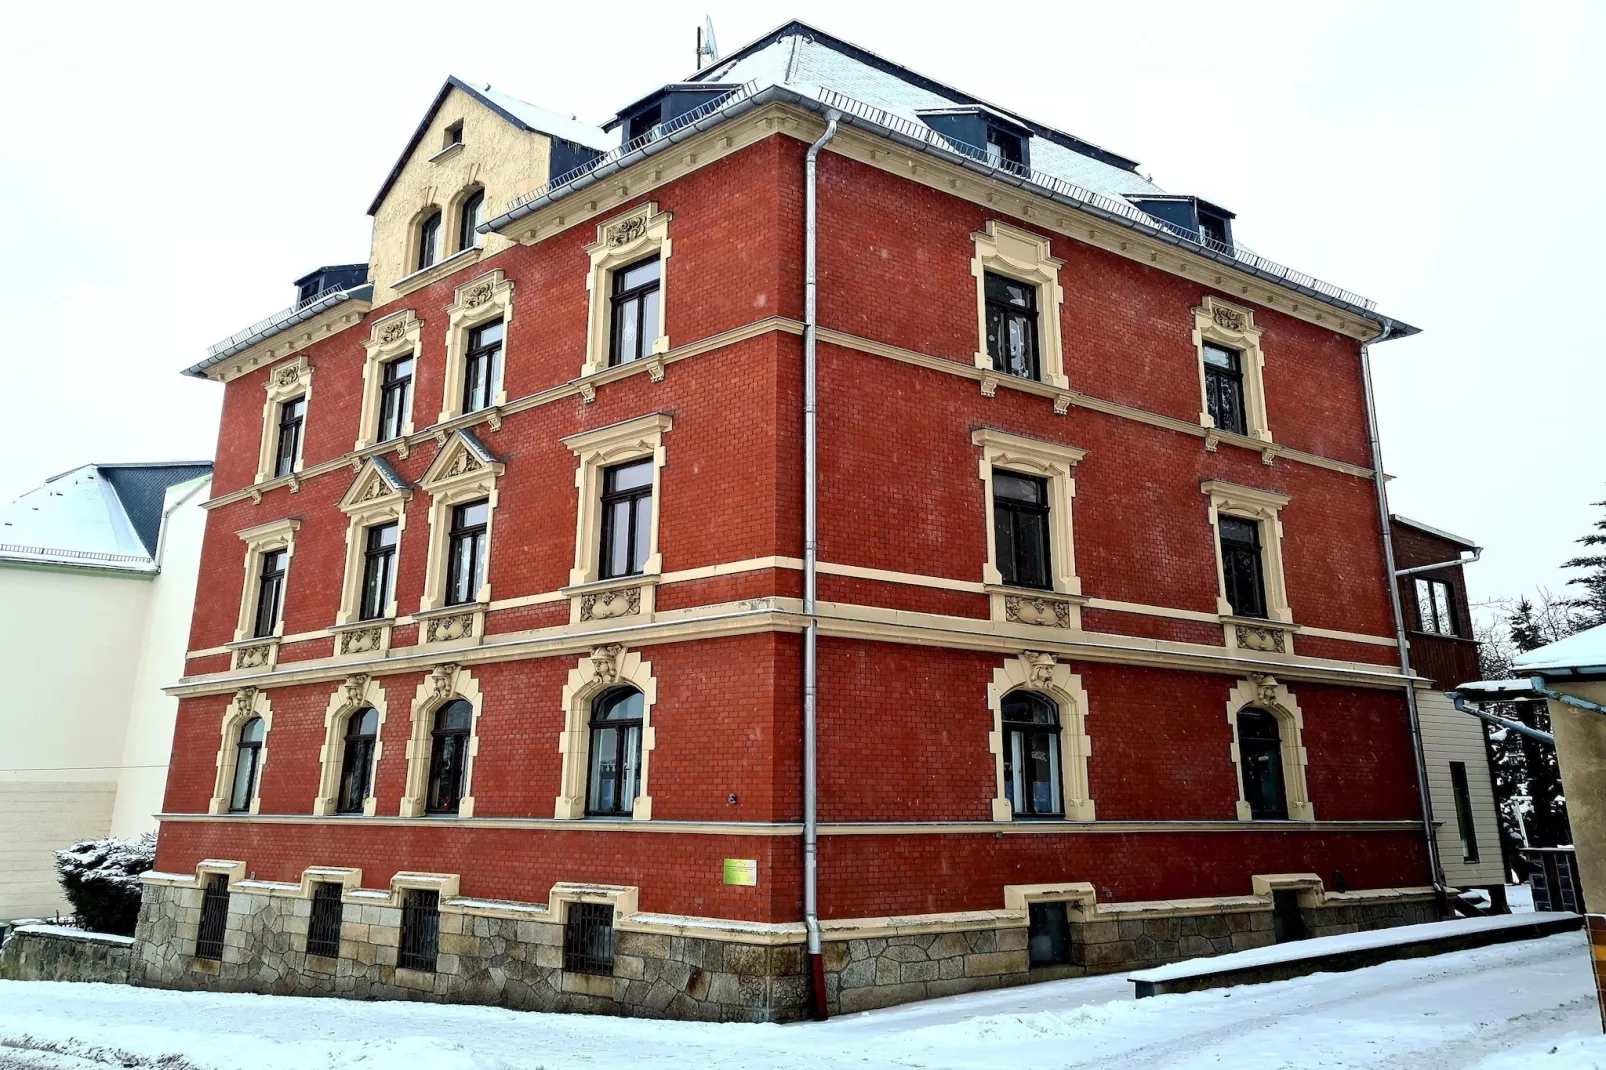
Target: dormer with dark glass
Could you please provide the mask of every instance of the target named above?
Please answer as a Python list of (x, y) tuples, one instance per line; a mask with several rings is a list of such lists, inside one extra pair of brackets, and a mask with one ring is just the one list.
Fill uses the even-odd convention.
[(991, 165), (1019, 171), (1029, 171), (1031, 131), (1028, 127), (996, 110), (981, 106), (961, 106), (948, 108), (918, 110), (919, 117), (932, 129), (951, 141), (956, 149), (974, 156)]
[(627, 143), (654, 135), (667, 124), (739, 88), (739, 85), (716, 83), (673, 83), (662, 87), (622, 109), (615, 117), (602, 127), (608, 131), (621, 128), (621, 143)]
[(297, 292), (297, 303), (304, 302), (321, 293), (332, 290), (345, 290), (362, 285), (367, 281), (367, 263), (322, 266), (294, 281)]
[(1217, 250), (1231, 253), (1234, 247), (1231, 228), (1234, 213), (1197, 197), (1176, 195), (1131, 196), (1133, 204), (1174, 231)]

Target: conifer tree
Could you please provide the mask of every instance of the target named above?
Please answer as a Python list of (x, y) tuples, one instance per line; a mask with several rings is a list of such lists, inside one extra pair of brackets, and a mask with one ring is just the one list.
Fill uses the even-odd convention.
[[(1567, 583), (1584, 588), (1584, 594), (1569, 600), (1569, 604), (1579, 610), (1583, 618), (1580, 625), (1585, 628), (1606, 624), (1606, 515), (1594, 522), (1594, 530), (1575, 541), (1592, 551), (1564, 562), (1564, 568), (1584, 570), (1583, 574), (1572, 577)], [(1591, 503), (1599, 508), (1606, 508), (1606, 501)]]

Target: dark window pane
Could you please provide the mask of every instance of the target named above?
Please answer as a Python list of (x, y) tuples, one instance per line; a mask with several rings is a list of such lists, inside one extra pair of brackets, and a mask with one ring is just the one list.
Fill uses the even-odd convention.
[(1048, 589), (1052, 588), (1049, 531), (1049, 515), (1046, 480), (995, 469), (993, 475), (994, 517), (994, 545), (1002, 582), (1009, 585)]
[(481, 237), (476, 228), (483, 222), (484, 200), (484, 191), (477, 191), (464, 201), (461, 208), (458, 250), (464, 250), (479, 246)]
[(1035, 286), (989, 272), (984, 275), (984, 290), (986, 298), (986, 313), (987, 345), (995, 370), (1034, 380), (1040, 378), (1038, 363), (1038, 325), (1036, 305), (1037, 290)]
[(1063, 814), (1058, 712), (1054, 703), (1043, 694), (1015, 691), (1005, 697), (1001, 711), (1005, 738), (1004, 773), (1006, 791), (1016, 815), (1024, 817), (1057, 817)]
[(1255, 819), (1286, 819), (1288, 815), (1286, 801), (1280, 730), (1276, 717), (1272, 713), (1248, 707), (1237, 714), (1238, 737), (1244, 796)]
[(433, 265), (438, 260), (441, 222), (441, 214), (437, 211), (426, 217), (420, 225), (419, 246), (415, 270), (423, 270)]
[(657, 334), (659, 313), (660, 260), (655, 256), (647, 260), (616, 270), (613, 274), (609, 361), (614, 365), (631, 362), (647, 355)]
[(640, 788), (641, 729), (644, 710), (644, 697), (635, 689), (615, 689), (600, 696), (593, 702), (589, 745), (587, 813), (601, 815), (625, 815), (630, 813)]
[(426, 811), (432, 813), (456, 813), (459, 808), (466, 770), (468, 742), (472, 721), (472, 707), (467, 701), (459, 699), (449, 703), (435, 713)]
[(1248, 433), (1240, 355), (1235, 351), (1206, 343), (1204, 350), (1207, 410), (1216, 428), (1230, 433), (1243, 434)]
[(1030, 903), (1028, 907), (1028, 923), (1029, 963), (1033, 967), (1069, 963), (1070, 945), (1069, 928), (1066, 904), (1062, 902)]
[(338, 957), (343, 913), (342, 899), (343, 885), (330, 882), (318, 882), (314, 887), (308, 931), (306, 952), (310, 955), (332, 958)]
[(1466, 762), (1449, 762), (1458, 829), (1464, 863), (1475, 863), (1479, 861), (1479, 850), (1476, 835)]
[(1264, 618), (1266, 614), (1262, 552), (1258, 522), (1221, 514), (1218, 519), (1220, 535), (1223, 577), (1226, 597), (1236, 616)]

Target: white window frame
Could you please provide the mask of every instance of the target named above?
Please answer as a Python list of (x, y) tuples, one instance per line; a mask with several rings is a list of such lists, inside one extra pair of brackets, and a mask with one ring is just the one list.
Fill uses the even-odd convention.
[[(492, 590), (491, 554), (494, 548), (496, 515), (499, 500), (498, 481), (506, 468), (471, 433), (460, 429), (447, 438), (419, 484), (429, 496), (429, 542), (424, 589), (419, 612), (414, 615), (419, 625), (418, 643), (477, 642), (483, 635), (484, 618)], [(480, 498), (488, 500), (485, 578), (473, 602), (449, 606), (445, 604), (452, 508)]]
[(1070, 382), (1064, 368), (1061, 313), (1064, 297), (1058, 274), (1065, 262), (1052, 256), (1050, 239), (993, 218), (986, 223), (984, 230), (973, 232), (974, 254), (970, 267), (976, 282), (978, 326), (978, 346), (974, 358), (975, 366), (987, 373), (982, 384), (983, 393), (992, 394), (999, 383), (1007, 383), (1017, 378), (995, 370), (987, 346), (985, 275), (990, 272), (1036, 287), (1040, 384), (1068, 391)]
[[(1293, 499), (1286, 495), (1218, 480), (1201, 481), (1201, 491), (1209, 498), (1208, 515), (1213, 537), (1218, 585), (1217, 611), (1224, 623), (1227, 646), (1233, 648), (1265, 653), (1287, 654), (1292, 652), (1291, 633), (1297, 631), (1287, 589), (1282, 552), (1283, 528), (1279, 511)], [(1262, 575), (1267, 613), (1267, 619), (1236, 617), (1226, 594), (1219, 519), (1223, 514), (1255, 522), (1260, 532)]]
[(238, 752), (238, 735), (242, 726), (253, 717), (260, 717), (263, 723), (263, 738), (258, 751), (258, 762), (252, 796), (247, 813), (253, 815), (260, 813), (262, 780), (269, 754), (272, 724), (272, 707), (267, 693), (255, 687), (245, 687), (232, 696), (221, 720), (219, 749), (216, 761), (216, 775), (213, 795), (208, 804), (209, 815), (228, 815)]
[[(378, 724), (370, 773), (370, 785), (377, 788), (379, 767), (383, 752), (383, 727), (387, 719), (388, 709), (386, 693), (378, 680), (366, 674), (355, 674), (348, 677), (331, 695), (324, 717), (325, 739), (320, 751), (320, 788), (313, 806), (313, 814), (317, 816), (335, 815), (344, 760), (344, 746), (348, 717), (361, 709), (372, 708), (377, 712)], [(373, 816), (377, 811), (377, 792), (372, 790), (364, 802), (363, 816)]]
[(1200, 306), (1193, 309), (1194, 321), (1192, 340), (1196, 350), (1201, 398), (1200, 425), (1208, 430), (1206, 448), (1214, 448), (1214, 439), (1238, 437), (1217, 429), (1209, 413), (1205, 353), (1205, 344), (1213, 344), (1234, 350), (1239, 354), (1248, 438), (1260, 443), (1271, 444), (1273, 440), (1269, 425), (1264, 383), (1264, 357), (1260, 340), (1264, 329), (1255, 327), (1253, 310), (1206, 295)]
[(1004, 698), (1016, 691), (1030, 691), (1048, 698), (1058, 708), (1061, 784), (1064, 821), (1094, 821), (1097, 813), (1089, 786), (1088, 767), (1092, 744), (1085, 727), (1089, 698), (1079, 675), (1075, 674), (1052, 653), (1024, 651), (1017, 657), (1006, 659), (1000, 668), (995, 669), (986, 693), (992, 717), (989, 745), (995, 765), (995, 795), (992, 801), (992, 821), (1012, 822), (1015, 818), (1004, 777), (1004, 750), (1007, 743), (1001, 717)]
[[(1083, 598), (1075, 563), (1073, 506), (1076, 490), (1074, 470), (1088, 452), (1081, 449), (982, 427), (971, 434), (972, 443), (980, 447), (979, 476), (983, 486), (986, 556), (982, 570), (982, 582), (990, 597), (993, 620), (1028, 626), (1080, 630)], [(996, 467), (1044, 479), (1048, 489), (1051, 590), (1006, 586), (999, 568), (995, 533), (993, 473)]]
[(362, 342), (366, 353), (363, 371), (363, 389), (359, 430), (354, 449), (363, 450), (378, 443), (384, 367), (395, 360), (410, 356), (414, 362), (414, 372), (408, 407), (402, 427), (402, 439), (413, 433), (422, 346), (423, 321), (419, 320), (413, 309), (404, 309), (374, 323), (369, 340)]
[(1247, 707), (1264, 710), (1277, 718), (1279, 728), (1285, 797), (1290, 821), (1315, 821), (1314, 807), (1310, 799), (1306, 772), (1308, 753), (1303, 743), (1303, 715), (1295, 697), (1288, 687), (1269, 675), (1253, 674), (1237, 681), (1229, 694), (1226, 709), (1231, 735), (1231, 756), (1237, 793), (1236, 813), (1239, 821), (1254, 821), (1250, 805), (1245, 797), (1238, 732), (1238, 713)]
[[(280, 478), (288, 478), (293, 488), (299, 487), (299, 475), (303, 470), (306, 437), (312, 409), (312, 367), (303, 353), (270, 369), (266, 380), (259, 462), (254, 482), (259, 484)], [(304, 396), (305, 406), (296, 456), (290, 473), (283, 477), (275, 475), (280, 409), (283, 403)]]
[[(284, 518), (241, 530), (235, 533), (245, 543), (244, 578), (234, 642), (250, 644), (282, 639), (288, 607), (289, 578), (295, 551), (295, 536), (302, 522), (296, 518)], [(258, 637), (252, 634), (257, 605), (263, 554), (282, 549), (286, 553), (281, 610), (272, 636)]]
[[(654, 611), (654, 588), (663, 571), (659, 540), (662, 494), (662, 472), (667, 459), (663, 436), (673, 429), (673, 418), (665, 414), (653, 414), (561, 439), (576, 456), (577, 519), (575, 557), (566, 593), (571, 599), (571, 623), (608, 620), (624, 616), (651, 618)], [(648, 458), (653, 461), (653, 474), (649, 548), (642, 574), (600, 579), (603, 473), (608, 467)]]
[[(425, 817), (434, 715), (442, 706), (459, 699), (469, 702), (473, 712), (464, 770), (464, 781), (457, 818), (474, 817), (473, 779), (480, 740), (483, 693), (471, 671), (454, 663), (441, 663), (418, 684), (411, 707), (411, 729), (405, 752), (407, 770), (404, 794), (400, 802), (399, 815), (403, 817)], [(429, 815), (448, 820), (453, 815)]]
[(650, 757), (657, 743), (651, 717), (656, 698), (656, 682), (651, 663), (642, 660), (640, 654), (616, 643), (595, 648), (570, 670), (562, 694), (564, 725), (558, 743), (562, 771), (560, 792), (555, 801), (555, 819), (586, 819), (589, 765), (590, 716), (593, 700), (605, 691), (621, 686), (633, 687), (642, 694), (644, 703), (641, 735), (640, 790), (633, 803), (631, 820), (642, 821), (651, 820), (653, 803), (650, 791)]
[[(653, 357), (660, 357), (670, 349), (667, 327), (669, 261), (672, 253), (669, 225), (673, 218), (672, 213), (659, 210), (657, 202), (650, 200), (621, 215), (597, 224), (597, 240), (584, 248), (590, 261), (587, 282), (589, 297), (587, 345), (580, 376), (587, 376), (608, 370), (611, 336), (613, 272), (655, 254), (659, 257), (659, 297), (657, 333), (649, 349)], [(661, 375), (661, 367), (652, 377)]]
[(336, 656), (368, 656), (388, 650), (392, 628), (398, 615), (399, 583), (393, 583), (388, 602), (381, 617), (366, 621), (360, 619), (368, 530), (375, 526), (393, 522), (397, 524), (397, 543), (394, 551), (399, 581), (401, 555), (407, 520), (407, 505), (413, 492), (390, 466), (379, 458), (369, 458), (337, 505), (348, 517), (341, 599), (335, 622)]
[(445, 384), (443, 390), (443, 404), (437, 420), (443, 423), (463, 415), (462, 399), (469, 338), (472, 330), (500, 318), (503, 324), (502, 357), (502, 381), (497, 382), (489, 409), (476, 411), (492, 413), (493, 430), (500, 427), (500, 410), (507, 400), (505, 381), (513, 315), (514, 282), (505, 278), (501, 268), (483, 274), (455, 288), (453, 303), (447, 306), (448, 322), (445, 347)]

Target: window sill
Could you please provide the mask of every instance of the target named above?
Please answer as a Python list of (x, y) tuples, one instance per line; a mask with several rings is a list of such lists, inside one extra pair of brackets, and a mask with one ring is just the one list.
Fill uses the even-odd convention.
[(336, 657), (344, 657), (378, 654), (382, 655), (389, 650), (394, 627), (396, 622), (394, 616), (367, 620), (360, 620), (332, 625), (328, 630), (334, 639)]
[(400, 295), (408, 294), (478, 261), (483, 254), (483, 247), (475, 247), (462, 250), (428, 267), (406, 276), (390, 284), (390, 288)]
[(418, 645), (431, 644), (478, 645), (484, 633), (484, 620), (489, 607), (487, 602), (480, 601), (417, 611), (411, 616), (419, 630), (417, 639)]
[(226, 649), (232, 652), (233, 660), (233, 670), (238, 671), (256, 669), (272, 671), (276, 665), (282, 637), (278, 635), (261, 637), (249, 637), (224, 644)]
[(1257, 654), (1292, 654), (1293, 635), (1301, 630), (1300, 626), (1289, 622), (1272, 619), (1223, 614), (1220, 618), (1223, 624), (1226, 646), (1230, 649)]
[(1081, 630), (1081, 608), (1089, 599), (1081, 594), (989, 583), (982, 586), (991, 603), (991, 618), (1004, 623), (1069, 630)]
[(456, 155), (462, 151), (464, 147), (464, 142), (456, 142), (447, 146), (428, 158), (428, 162), (435, 163), (439, 163)]
[(661, 579), (661, 573), (654, 572), (592, 581), (565, 587), (558, 592), (571, 600), (571, 624), (601, 622), (628, 617), (647, 623), (652, 619), (654, 604), (654, 589)]

